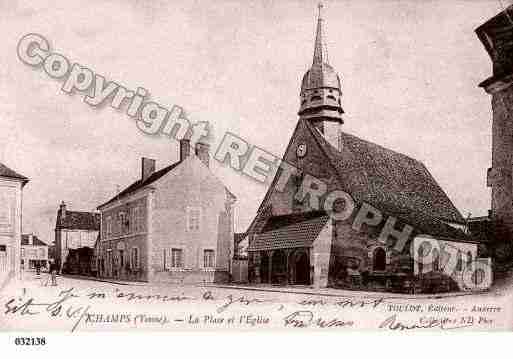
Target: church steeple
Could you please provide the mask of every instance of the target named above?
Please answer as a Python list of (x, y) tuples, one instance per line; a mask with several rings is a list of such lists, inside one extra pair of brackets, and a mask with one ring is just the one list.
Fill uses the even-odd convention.
[(318, 18), (315, 43), (314, 50), (313, 65), (318, 64), (322, 65), (324, 61), (328, 62), (327, 53), (327, 49), (324, 43), (323, 27), (323, 23), (322, 12), (323, 7), (322, 3), (319, 3), (318, 8)]
[(312, 66), (304, 75), (301, 87), (300, 99), (301, 103), (299, 113), (300, 118), (309, 120), (313, 122), (319, 122), (321, 130), (323, 122), (330, 122), (343, 123), (342, 116), (344, 112), (341, 106), (341, 88), (340, 79), (337, 73), (328, 62), (327, 49), (324, 36), (324, 21), (322, 11), (323, 5), (319, 3), (319, 12), (318, 16)]

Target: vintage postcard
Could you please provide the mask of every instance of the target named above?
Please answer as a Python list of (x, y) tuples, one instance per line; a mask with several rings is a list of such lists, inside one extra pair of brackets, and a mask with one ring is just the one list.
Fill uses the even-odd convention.
[(0, 1), (2, 34), (0, 82), (0, 331), (28, 333), (14, 339), (19, 346), (45, 346), (47, 338), (30, 332), (69, 333), (175, 331), (341, 331), (369, 330), (383, 332), (511, 331), (513, 327), (513, 2), (505, 0), (445, 1), (223, 1), (103, 0), (33, 1)]

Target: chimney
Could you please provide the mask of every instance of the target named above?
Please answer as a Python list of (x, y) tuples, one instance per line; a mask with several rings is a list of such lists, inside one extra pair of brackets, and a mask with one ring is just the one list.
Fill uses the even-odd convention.
[(148, 178), (155, 172), (156, 162), (154, 159), (151, 159), (143, 157), (141, 161), (142, 162), (141, 171), (141, 180), (144, 181)]
[(199, 142), (195, 144), (195, 153), (198, 158), (205, 164), (205, 166), (209, 167), (209, 152), (210, 146), (211, 145)]
[(188, 139), (181, 139), (180, 142), (180, 161), (182, 161), (186, 159), (190, 154), (190, 140)]
[(64, 201), (62, 201), (60, 205), (60, 216), (63, 220), (66, 216), (66, 205)]

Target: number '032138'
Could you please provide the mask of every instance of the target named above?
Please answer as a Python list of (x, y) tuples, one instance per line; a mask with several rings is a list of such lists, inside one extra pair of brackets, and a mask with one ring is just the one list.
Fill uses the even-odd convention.
[(30, 346), (42, 346), (46, 345), (46, 341), (45, 337), (16, 337), (14, 341), (15, 345)]

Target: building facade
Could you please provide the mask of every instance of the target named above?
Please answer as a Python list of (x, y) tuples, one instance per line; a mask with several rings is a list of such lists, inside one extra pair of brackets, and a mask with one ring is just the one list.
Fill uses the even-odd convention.
[(42, 241), (36, 236), (32, 234), (23, 234), (21, 240), (21, 270), (31, 271), (36, 270), (37, 266), (42, 269), (49, 269), (49, 258), (48, 245)]
[(28, 179), (0, 163), (0, 287), (1, 289), (8, 279), (13, 278), (20, 273), (21, 236), (22, 232), (22, 212), (23, 190), (24, 186), (28, 183)]
[[(59, 208), (57, 215), (55, 231), (55, 262), (61, 271), (70, 272), (72, 267), (74, 267), (76, 262), (76, 250), (89, 248), (93, 249), (99, 232), (100, 224), (100, 214), (91, 212), (73, 211), (68, 210), (66, 205), (63, 201)], [(74, 255), (68, 258), (71, 249), (74, 251)]]
[(199, 143), (195, 146), (193, 154), (188, 140), (180, 140), (180, 161), (155, 172), (155, 160), (142, 158), (141, 178), (108, 202), (98, 207), (101, 213), (101, 234), (98, 246), (97, 268), (100, 277), (153, 282), (186, 283), (220, 282), (229, 280), (231, 268), (231, 258), (233, 254), (233, 208), (236, 199), (212, 173), (209, 168), (209, 154), (207, 145)]
[[(279, 170), (260, 206), (248, 231), (249, 245), (248, 273), (250, 282), (290, 285), (312, 285), (318, 287), (413, 290), (418, 282), (433, 291), (469, 289), (463, 286), (463, 270), (447, 272), (444, 250), (455, 248), (463, 263), (472, 262), (477, 256), (478, 243), (469, 238), (463, 231), (465, 220), (423, 164), (417, 160), (342, 131), (343, 118), (341, 80), (327, 60), (320, 6), (312, 65), (303, 77), (300, 94), (299, 120), (282, 159), (296, 170), (283, 185), (279, 179), (283, 171)], [(327, 196), (319, 196), (319, 206), (312, 206), (312, 190), (320, 190), (314, 179), (322, 182), (326, 187), (323, 193), (343, 192), (349, 194), (356, 208), (346, 220), (336, 220), (323, 210)], [(431, 253), (441, 264), (430, 268), (416, 266), (419, 255), (410, 251), (412, 241), (418, 244), (425, 235), (445, 243), (440, 252)], [(355, 230), (354, 221), (361, 210), (370, 217), (381, 216), (371, 225), (363, 225)], [(400, 238), (406, 233), (409, 239), (401, 250), (396, 250), (390, 240)], [(337, 204), (343, 213), (347, 200)], [(385, 242), (381, 236), (384, 230), (387, 234)], [(433, 278), (429, 284), (427, 278)]]
[(487, 172), (487, 186), (491, 188), (491, 210), (487, 218), (477, 218), (473, 221), (479, 224), (481, 234), (491, 241), (492, 253), (497, 265), (497, 269), (506, 270), (510, 267), (513, 256), (513, 130), (512, 122), (513, 116), (513, 24), (512, 20), (513, 12), (513, 4), (509, 7), (476, 29), (476, 33), (489, 55), (492, 63), (493, 74), (478, 85), (491, 96), (492, 113), (492, 165)]

